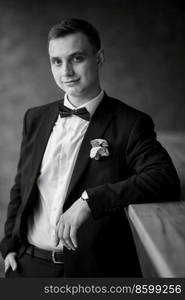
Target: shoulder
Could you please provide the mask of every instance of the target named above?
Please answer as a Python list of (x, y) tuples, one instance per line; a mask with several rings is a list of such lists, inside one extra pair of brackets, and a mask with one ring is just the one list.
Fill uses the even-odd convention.
[(36, 115), (40, 115), (44, 113), (57, 107), (60, 100), (59, 100), (45, 104), (29, 108), (26, 112), (27, 115), (32, 116)]
[(144, 120), (153, 122), (151, 118), (148, 114), (129, 105), (125, 103), (119, 99), (112, 97), (106, 95), (105, 100), (107, 103), (111, 112), (115, 115), (116, 119), (122, 122), (127, 123), (133, 124), (139, 120)]
[(62, 100), (58, 100), (56, 101), (42, 105), (37, 106), (30, 108), (25, 112), (24, 119), (25, 122), (37, 121), (37, 119), (40, 120), (48, 113), (51, 111), (55, 112), (58, 108), (59, 101), (61, 101)]
[(112, 97), (108, 97), (106, 102), (109, 102), (110, 108), (111, 109), (113, 114), (114, 114), (114, 121), (116, 125), (117, 131), (122, 135), (124, 135), (125, 140), (129, 141), (133, 141), (136, 142), (139, 138), (139, 140), (144, 139), (149, 137), (151, 138), (155, 138), (156, 136), (154, 123), (152, 119), (148, 114), (133, 107), (125, 103), (118, 99)]
[(57, 114), (59, 101), (61, 101), (62, 100), (58, 100), (50, 103), (30, 108), (25, 112), (24, 119), (23, 124), (24, 122), (24, 128), (31, 129), (37, 128), (37, 126), (43, 121), (46, 116), (55, 115)]

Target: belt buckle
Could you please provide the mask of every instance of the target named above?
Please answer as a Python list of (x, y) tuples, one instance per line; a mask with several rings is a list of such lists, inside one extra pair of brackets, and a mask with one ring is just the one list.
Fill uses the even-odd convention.
[(53, 263), (58, 264), (62, 264), (65, 262), (57, 261), (56, 259), (56, 255), (55, 257), (56, 253), (60, 252), (62, 251), (57, 251), (53, 250), (52, 253), (52, 259)]

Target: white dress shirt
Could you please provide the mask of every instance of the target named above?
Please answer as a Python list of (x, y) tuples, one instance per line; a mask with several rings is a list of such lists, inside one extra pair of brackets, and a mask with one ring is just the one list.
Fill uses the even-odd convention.
[[(85, 133), (89, 125), (89, 121), (84, 120), (77, 116), (73, 115), (62, 119), (59, 114), (48, 141), (42, 161), (40, 175), (38, 178), (37, 183), (40, 195), (40, 201), (38, 201), (38, 207), (35, 207), (33, 216), (29, 218), (28, 227), (28, 242), (33, 245), (46, 250), (63, 249), (62, 241), (56, 246), (57, 237), (56, 234), (56, 227), (63, 210), (63, 206), (77, 157)], [(102, 90), (99, 95), (77, 108), (86, 107), (91, 118), (103, 97), (104, 93)], [(76, 109), (68, 100), (67, 95), (64, 96), (64, 105), (72, 109)]]

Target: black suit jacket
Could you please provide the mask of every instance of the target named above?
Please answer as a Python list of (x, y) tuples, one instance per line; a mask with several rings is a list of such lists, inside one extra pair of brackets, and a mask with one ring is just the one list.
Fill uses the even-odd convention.
[[(180, 192), (178, 177), (169, 155), (156, 139), (153, 122), (149, 116), (115, 99), (105, 95), (93, 116), (82, 142), (64, 205), (64, 211), (68, 209), (74, 201), (78, 199), (85, 189), (90, 197), (89, 205), (93, 214), (80, 228), (78, 234), (78, 250), (70, 251), (65, 248), (65, 277), (139, 277), (140, 271), (129, 225), (124, 210), (129, 204), (138, 203), (178, 200)], [(8, 208), (8, 214), (5, 226), (5, 236), (1, 243), (1, 251), (4, 257), (10, 250), (18, 251), (21, 245), (26, 244), (27, 228), (27, 220), (38, 201), (38, 192), (36, 182), (38, 176), (43, 155), (52, 129), (58, 115), (58, 101), (45, 105), (30, 109), (25, 114), (20, 158), (15, 183), (11, 190), (11, 198)], [(90, 141), (99, 138), (107, 139), (110, 155), (99, 160), (91, 159), (90, 154), (91, 147)]]

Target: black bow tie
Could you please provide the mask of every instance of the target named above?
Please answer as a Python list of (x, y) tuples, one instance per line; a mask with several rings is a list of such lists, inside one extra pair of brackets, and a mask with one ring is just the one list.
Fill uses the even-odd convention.
[(62, 104), (63, 103), (59, 103), (59, 112), (61, 117), (67, 117), (73, 115), (79, 116), (81, 118), (87, 121), (91, 120), (90, 119), (90, 115), (86, 108), (84, 107), (85, 108), (75, 109), (70, 109)]

